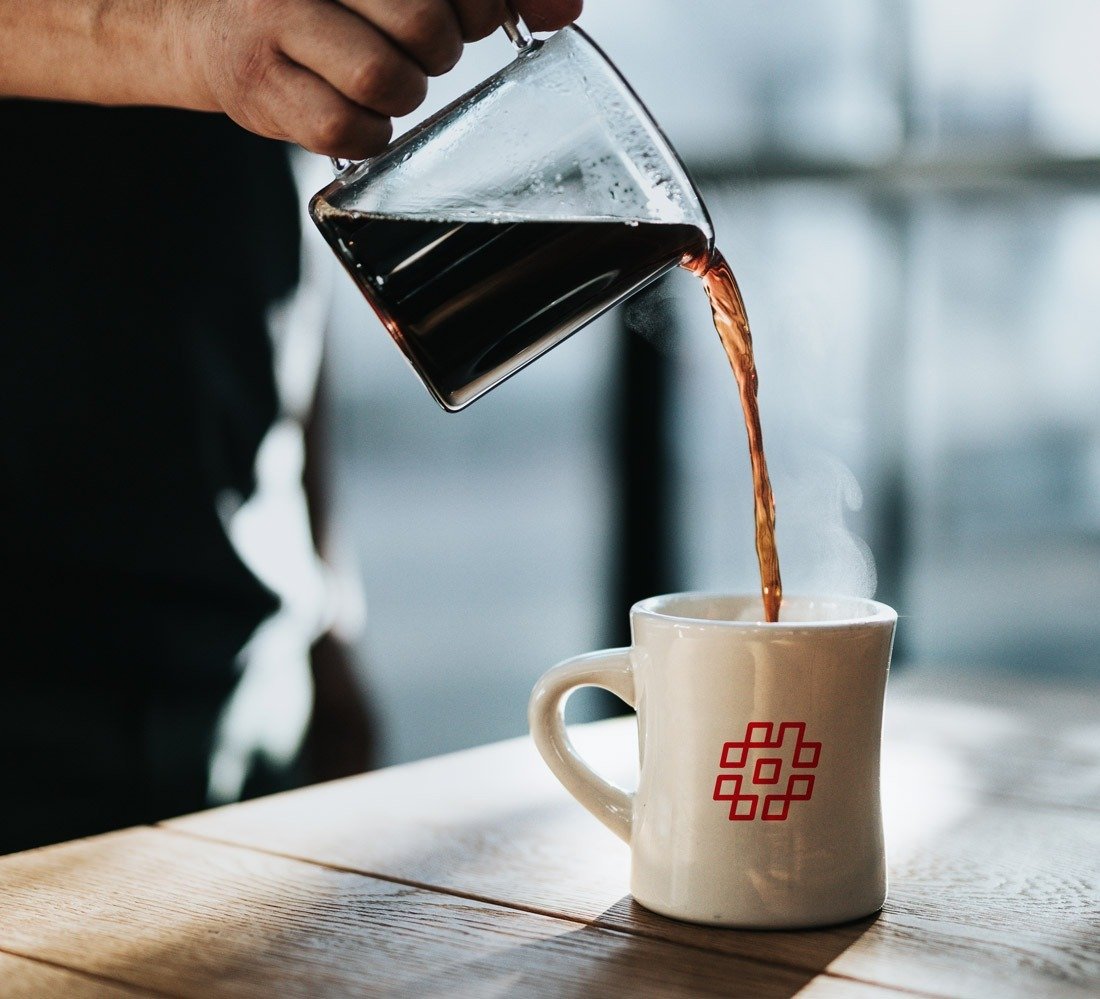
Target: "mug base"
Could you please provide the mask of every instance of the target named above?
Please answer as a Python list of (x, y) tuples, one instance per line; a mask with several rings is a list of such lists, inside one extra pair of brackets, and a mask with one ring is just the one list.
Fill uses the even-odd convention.
[(799, 916), (785, 918), (772, 915), (756, 918), (739, 916), (729, 917), (718, 914), (710, 916), (699, 913), (688, 913), (674, 910), (669, 907), (642, 899), (632, 894), (633, 900), (643, 908), (660, 916), (682, 922), (719, 928), (759, 931), (787, 931), (826, 928), (850, 923), (876, 916), (881, 912), (886, 899), (870, 907), (862, 906), (853, 911), (844, 910), (815, 917)]

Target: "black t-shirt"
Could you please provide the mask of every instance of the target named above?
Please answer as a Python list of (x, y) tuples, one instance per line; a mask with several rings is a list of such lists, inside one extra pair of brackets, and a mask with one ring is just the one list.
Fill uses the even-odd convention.
[(255, 452), (279, 411), (265, 311), (297, 283), (299, 241), (298, 206), (284, 146), (251, 135), (221, 116), (159, 109), (111, 109), (22, 101), (0, 101), (0, 489), (0, 559), (10, 597), (0, 605), (0, 702), (35, 703), (52, 690), (59, 697), (110, 696), (115, 707), (129, 698), (137, 714), (165, 699), (216, 705), (235, 682), (234, 657), (259, 623), (276, 609), (278, 601), (243, 564), (227, 538), (217, 504), (252, 493)]

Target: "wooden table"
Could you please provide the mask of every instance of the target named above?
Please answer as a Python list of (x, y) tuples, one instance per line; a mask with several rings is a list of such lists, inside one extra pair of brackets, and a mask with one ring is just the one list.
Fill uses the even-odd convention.
[[(916, 674), (891, 681), (884, 766), (892, 889), (883, 913), (857, 923), (814, 932), (745, 932), (693, 927), (648, 914), (627, 897), (627, 849), (559, 789), (524, 738), (198, 815), (0, 859), (0, 994), (88, 996), (356, 995), (433, 996), (898, 996), (1100, 996), (1100, 698), (1096, 690)], [(579, 729), (577, 742), (604, 771), (627, 781), (634, 750), (632, 721), (623, 719)]]

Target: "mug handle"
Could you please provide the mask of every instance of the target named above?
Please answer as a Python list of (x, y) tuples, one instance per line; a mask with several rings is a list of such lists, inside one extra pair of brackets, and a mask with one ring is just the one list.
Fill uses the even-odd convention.
[(545, 673), (535, 686), (529, 702), (528, 718), (531, 733), (537, 749), (550, 769), (566, 789), (588, 810), (624, 841), (630, 843), (633, 805), (633, 795), (601, 777), (585, 763), (569, 739), (564, 722), (565, 703), (574, 690), (587, 686), (600, 687), (616, 695), (632, 708), (636, 706), (634, 671), (629, 648), (619, 648), (582, 655), (562, 662)]

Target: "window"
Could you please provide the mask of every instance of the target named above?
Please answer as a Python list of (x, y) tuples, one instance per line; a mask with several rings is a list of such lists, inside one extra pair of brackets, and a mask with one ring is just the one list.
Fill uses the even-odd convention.
[[(757, 345), (765, 437), (777, 495), (780, 549), (788, 591), (871, 589), (867, 546), (875, 556), (879, 595), (901, 610), (900, 660), (940, 660), (959, 666), (1068, 671), (1094, 669), (1100, 628), (1100, 341), (1100, 117), (1095, 112), (1100, 8), (1086, 0), (953, 3), (942, 0), (744, 3), (643, 0), (628, 6), (590, 0), (582, 24), (611, 55), (651, 108), (697, 177), (747, 301)], [(370, 607), (369, 672), (389, 722), (388, 760), (409, 758), (524, 731), (523, 705), (534, 677), (555, 660), (611, 642), (626, 608), (614, 606), (622, 496), (615, 408), (624, 385), (621, 325), (656, 358), (668, 393), (661, 436), (669, 529), (636, 535), (633, 545), (665, 544), (664, 577), (669, 588), (754, 588), (749, 472), (735, 392), (700, 291), (688, 275), (679, 275), (578, 336), (460, 416), (439, 413), (341, 277), (331, 370), (338, 414), (342, 520), (360, 554)], [(508, 51), (500, 38), (473, 46), (463, 77), (444, 82), (448, 98), (500, 66)]]

